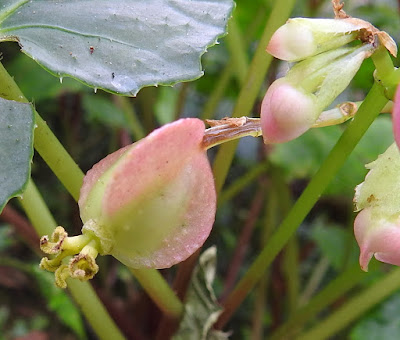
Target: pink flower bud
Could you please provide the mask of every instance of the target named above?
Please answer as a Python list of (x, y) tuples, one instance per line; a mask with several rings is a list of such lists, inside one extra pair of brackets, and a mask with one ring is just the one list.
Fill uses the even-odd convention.
[(360, 248), (360, 255), (359, 260), (361, 268), (365, 271), (367, 271), (369, 262), (374, 254), (376, 260), (395, 265), (400, 266), (400, 215), (396, 218), (390, 219), (374, 214), (374, 208), (365, 208), (357, 216), (354, 223), (354, 228), (355, 236)]
[(289, 61), (298, 61), (344, 45), (356, 39), (362, 29), (368, 27), (366, 22), (358, 19), (320, 19), (298, 18), (289, 19), (289, 20), (274, 33), (267, 47), (267, 52), (279, 59)]
[(263, 100), (261, 108), (261, 124), (263, 135), (264, 143), (283, 143), (298, 137), (310, 128), (316, 120), (321, 112), (316, 104), (314, 95), (306, 92), (292, 85), (284, 78), (280, 78), (273, 83), (269, 88)]
[(85, 176), (79, 201), (81, 218), (84, 223), (83, 233), (93, 233), (100, 241), (101, 254), (109, 253), (128, 266), (134, 268), (148, 267), (157, 268), (166, 268), (186, 259), (202, 245), (210, 233), (214, 221), (216, 208), (216, 196), (212, 171), (202, 144), (205, 127), (200, 119), (182, 119), (157, 129), (144, 139), (117, 151), (97, 163)]

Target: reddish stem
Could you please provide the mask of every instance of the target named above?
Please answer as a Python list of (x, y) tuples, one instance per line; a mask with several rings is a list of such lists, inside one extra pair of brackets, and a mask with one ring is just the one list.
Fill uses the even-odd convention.
[(0, 219), (9, 224), (13, 226), (15, 230), (28, 245), (30, 247), (37, 253), (41, 253), (39, 246), (39, 237), (32, 226), (25, 217), (22, 216), (18, 211), (13, 208), (8, 203), (4, 208), (0, 216)]
[(260, 188), (254, 198), (252, 202), (248, 217), (245, 223), (240, 236), (238, 240), (236, 248), (231, 262), (228, 268), (229, 268), (226, 277), (223, 291), (221, 295), (220, 301), (223, 302), (232, 289), (235, 283), (246, 253), (248, 246), (250, 240), (256, 223), (260, 214), (264, 199), (264, 188)]

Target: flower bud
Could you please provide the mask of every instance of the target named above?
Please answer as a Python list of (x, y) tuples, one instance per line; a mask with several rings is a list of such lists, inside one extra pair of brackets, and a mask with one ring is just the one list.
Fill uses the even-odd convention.
[(263, 100), (261, 110), (261, 125), (265, 143), (277, 143), (286, 142), (299, 136), (309, 129), (316, 121), (319, 116), (348, 85), (360, 67), (364, 59), (370, 56), (373, 49), (372, 45), (365, 44), (357, 47), (338, 49), (326, 52), (297, 63), (287, 74), (284, 78), (279, 79), (270, 86)]
[(360, 248), (360, 265), (363, 270), (367, 270), (370, 259), (374, 255), (378, 260), (392, 264), (400, 265), (400, 208), (399, 204), (400, 200), (400, 154), (396, 144), (393, 144), (375, 161), (367, 165), (370, 170), (366, 177), (364, 182), (357, 186), (354, 199), (357, 210), (362, 210), (355, 219), (354, 228), (355, 235)]
[(261, 111), (261, 124), (263, 135), (264, 143), (281, 143), (286, 142), (299, 136), (309, 129), (319, 116), (320, 112), (317, 105), (315, 95), (304, 92), (305, 91), (290, 84), (284, 77), (275, 81), (269, 88), (262, 102)]
[(344, 45), (358, 38), (361, 30), (371, 25), (359, 19), (320, 19), (298, 18), (289, 19), (289, 20), (274, 33), (267, 47), (267, 52), (279, 59), (289, 61), (299, 61), (326, 51), (334, 49)]
[[(57, 228), (51, 237), (45, 236), (41, 238), (41, 248), (45, 253), (56, 255), (53, 259), (43, 258), (40, 267), (55, 272), (57, 286), (66, 288), (67, 277), (87, 280), (93, 277), (99, 269), (94, 259), (99, 255), (110, 254), (131, 268), (166, 268), (184, 260), (194, 253), (204, 243), (210, 232), (215, 218), (216, 206), (216, 195), (213, 175), (203, 143), (204, 123), (198, 119), (181, 119), (156, 130), (145, 138), (111, 154), (95, 165), (88, 172), (84, 178), (79, 201), (80, 214), (83, 222), (82, 235), (69, 237), (62, 227)], [(66, 265), (65, 258), (78, 253)]]
[(148, 267), (157, 268), (166, 268), (186, 259), (202, 245), (210, 233), (214, 220), (216, 208), (216, 196), (212, 171), (205, 151), (202, 146), (204, 131), (203, 121), (196, 119), (182, 119), (156, 130), (144, 139), (110, 155), (94, 166), (85, 177), (79, 201), (80, 212), (83, 223), (94, 221), (84, 226), (83, 232), (95, 233), (101, 243), (102, 253), (109, 253), (128, 266), (134, 268)]

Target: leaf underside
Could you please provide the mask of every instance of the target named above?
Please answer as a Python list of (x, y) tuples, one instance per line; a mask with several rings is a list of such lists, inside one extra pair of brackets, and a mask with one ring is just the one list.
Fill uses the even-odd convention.
[(34, 111), (30, 104), (17, 102), (0, 98), (0, 213), (9, 199), (22, 193), (27, 183), (30, 176), (31, 162), (33, 154)]
[(0, 8), (0, 41), (18, 41), (23, 52), (30, 56), (53, 74), (60, 77), (69, 76), (77, 79), (91, 86), (120, 94), (135, 95), (142, 87), (161, 84), (173, 84), (179, 81), (193, 80), (203, 75), (200, 58), (207, 48), (217, 42), (217, 38), (225, 33), (226, 25), (234, 4), (232, 0), (77, 0), (6, 0)]

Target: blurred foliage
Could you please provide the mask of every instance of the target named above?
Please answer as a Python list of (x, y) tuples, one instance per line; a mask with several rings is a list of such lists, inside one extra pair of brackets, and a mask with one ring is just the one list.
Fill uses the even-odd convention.
[[(283, 169), (289, 180), (306, 178), (310, 178), (314, 174), (339, 138), (343, 130), (343, 126), (334, 126), (310, 130), (305, 134), (294, 140), (287, 143), (274, 146), (270, 156), (271, 161)], [(364, 165), (369, 163), (376, 159), (378, 155), (384, 152), (394, 141), (392, 134), (392, 130), (391, 121), (388, 115), (377, 118), (355, 149), (338, 174), (327, 189), (326, 193), (334, 195), (347, 195), (352, 196), (354, 192), (354, 183), (361, 183), (367, 172)]]
[(400, 333), (400, 321), (399, 317), (400, 305), (400, 294), (396, 293), (369, 313), (352, 328), (349, 339), (354, 340), (360, 340), (389, 339), (397, 339)]
[(310, 234), (312, 240), (314, 240), (324, 257), (328, 259), (334, 269), (339, 272), (344, 268), (352, 264), (357, 263), (358, 259), (358, 247), (353, 235), (352, 231), (343, 229), (343, 227), (324, 222), (323, 220), (314, 221), (314, 224)]

